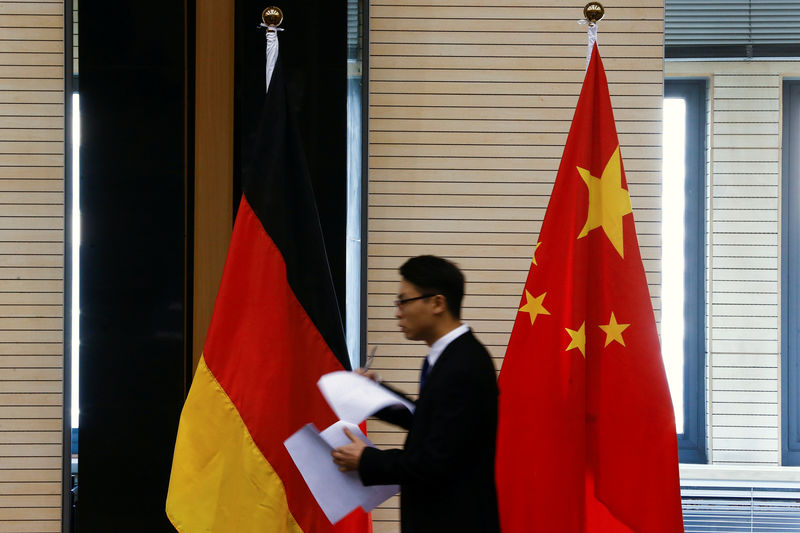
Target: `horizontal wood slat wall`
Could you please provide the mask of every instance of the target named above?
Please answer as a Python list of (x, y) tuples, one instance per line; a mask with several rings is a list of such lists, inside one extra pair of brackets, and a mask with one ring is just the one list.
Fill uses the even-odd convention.
[(709, 100), (711, 116), (708, 193), (710, 200), (707, 216), (710, 232), (710, 283), (708, 376), (711, 463), (732, 465), (781, 465), (780, 422), (780, 297), (780, 220), (781, 102), (782, 78), (800, 76), (800, 61), (692, 62), (669, 61), (664, 68), (667, 76), (707, 77), (710, 81)]
[(0, 2), (0, 531), (56, 532), (61, 530), (63, 383), (64, 197), (64, 2), (21, 2)]
[[(371, 0), (369, 16), (369, 80), (368, 345), (378, 347), (374, 368), (397, 388), (415, 396), (425, 346), (407, 342), (397, 330), (393, 304), (398, 280), (397, 268), (410, 256), (431, 252), (454, 260), (464, 271), (468, 281), (464, 318), (488, 347), (499, 369), (584, 76), (587, 37), (585, 26), (577, 25), (585, 2), (551, 3), (532, 1), (451, 0), (446, 2)], [(607, 72), (640, 241), (656, 313), (660, 307), (660, 187), (663, 74), (663, 1), (625, 1), (605, 5), (608, 18), (599, 25), (599, 43)], [(396, 497), (373, 512), (375, 532), (399, 531)], [(380, 445), (401, 446), (405, 435), (384, 423), (369, 422), (370, 437)]]

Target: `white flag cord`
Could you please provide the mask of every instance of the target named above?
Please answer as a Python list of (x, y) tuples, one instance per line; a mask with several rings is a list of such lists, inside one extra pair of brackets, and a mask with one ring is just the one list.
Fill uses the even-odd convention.
[(588, 69), (589, 64), (594, 46), (597, 40), (597, 22), (593, 23), (588, 23), (588, 45), (586, 59), (586, 69)]
[(268, 91), (273, 71), (278, 57), (279, 45), (277, 31), (283, 31), (283, 29), (275, 26), (268, 26), (263, 23), (259, 26), (267, 28), (266, 35), (266, 87), (265, 92)]

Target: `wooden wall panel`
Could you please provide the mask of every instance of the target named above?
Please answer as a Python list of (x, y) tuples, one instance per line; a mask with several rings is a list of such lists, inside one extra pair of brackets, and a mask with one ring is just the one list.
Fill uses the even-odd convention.
[[(409, 257), (430, 252), (453, 259), (467, 276), (464, 318), (488, 347), (499, 369), (584, 76), (586, 49), (586, 27), (577, 24), (585, 2), (547, 3), (532, 1), (452, 0), (444, 2), (374, 0), (370, 2), (369, 67), (368, 344), (379, 346), (374, 367), (388, 381), (407, 393), (416, 394), (425, 346), (407, 342), (397, 330), (393, 304), (398, 280), (397, 268)], [(599, 25), (599, 44), (606, 68), (640, 240), (654, 306), (659, 309), (661, 118), (663, 83), (663, 2), (627, 0), (605, 5), (609, 17)], [(398, 502), (393, 498), (373, 514), (376, 532), (398, 531)], [(379, 445), (400, 446), (404, 437), (392, 427), (370, 421), (370, 434)]]
[(193, 324), (192, 346), (193, 370), (197, 365), (202, 352), (230, 241), (233, 216), (233, 175), (234, 23), (234, 0), (203, 0), (196, 3), (196, 56), (205, 60), (196, 62), (195, 143), (194, 223)]
[(63, 393), (64, 194), (64, 43), (63, 2), (0, 2), (0, 531), (61, 531)]

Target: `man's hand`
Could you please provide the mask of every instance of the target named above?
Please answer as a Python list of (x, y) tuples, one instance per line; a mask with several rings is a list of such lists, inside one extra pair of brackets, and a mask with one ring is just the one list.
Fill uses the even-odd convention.
[(342, 472), (357, 470), (363, 450), (367, 445), (364, 441), (352, 433), (349, 429), (345, 428), (344, 431), (346, 435), (352, 442), (350, 444), (337, 448), (331, 452), (334, 462)]

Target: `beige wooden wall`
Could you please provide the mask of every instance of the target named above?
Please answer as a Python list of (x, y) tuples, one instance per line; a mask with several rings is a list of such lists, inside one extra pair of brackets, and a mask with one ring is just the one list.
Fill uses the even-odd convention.
[[(543, 2), (539, 0), (451, 0), (434, 3), (427, 0), (370, 0), (369, 71), (368, 345), (378, 347), (375, 368), (400, 390), (415, 395), (425, 346), (407, 342), (397, 330), (393, 304), (398, 280), (397, 268), (410, 256), (431, 252), (454, 260), (465, 271), (467, 282), (464, 317), (487, 346), (500, 367), (585, 71), (586, 27), (577, 24), (585, 2)], [(663, 1), (652, 0), (606, 2), (607, 18), (599, 25), (599, 44), (607, 72), (640, 241), (655, 308), (659, 309), (661, 118), (663, 86)], [(398, 502), (395, 497), (373, 513), (376, 532), (398, 531)], [(401, 446), (405, 435), (379, 422), (369, 421), (370, 436), (381, 446)]]
[(692, 62), (670, 61), (665, 66), (666, 76), (707, 78), (709, 82), (708, 192), (710, 200), (707, 214), (708, 234), (710, 305), (707, 310), (709, 329), (708, 377), (710, 462), (715, 465), (776, 466), (781, 464), (780, 421), (780, 237), (781, 99), (783, 78), (800, 76), (800, 61), (736, 61)]
[(0, 2), (0, 531), (56, 532), (61, 530), (62, 425), (64, 230), (64, 41), (63, 1)]

